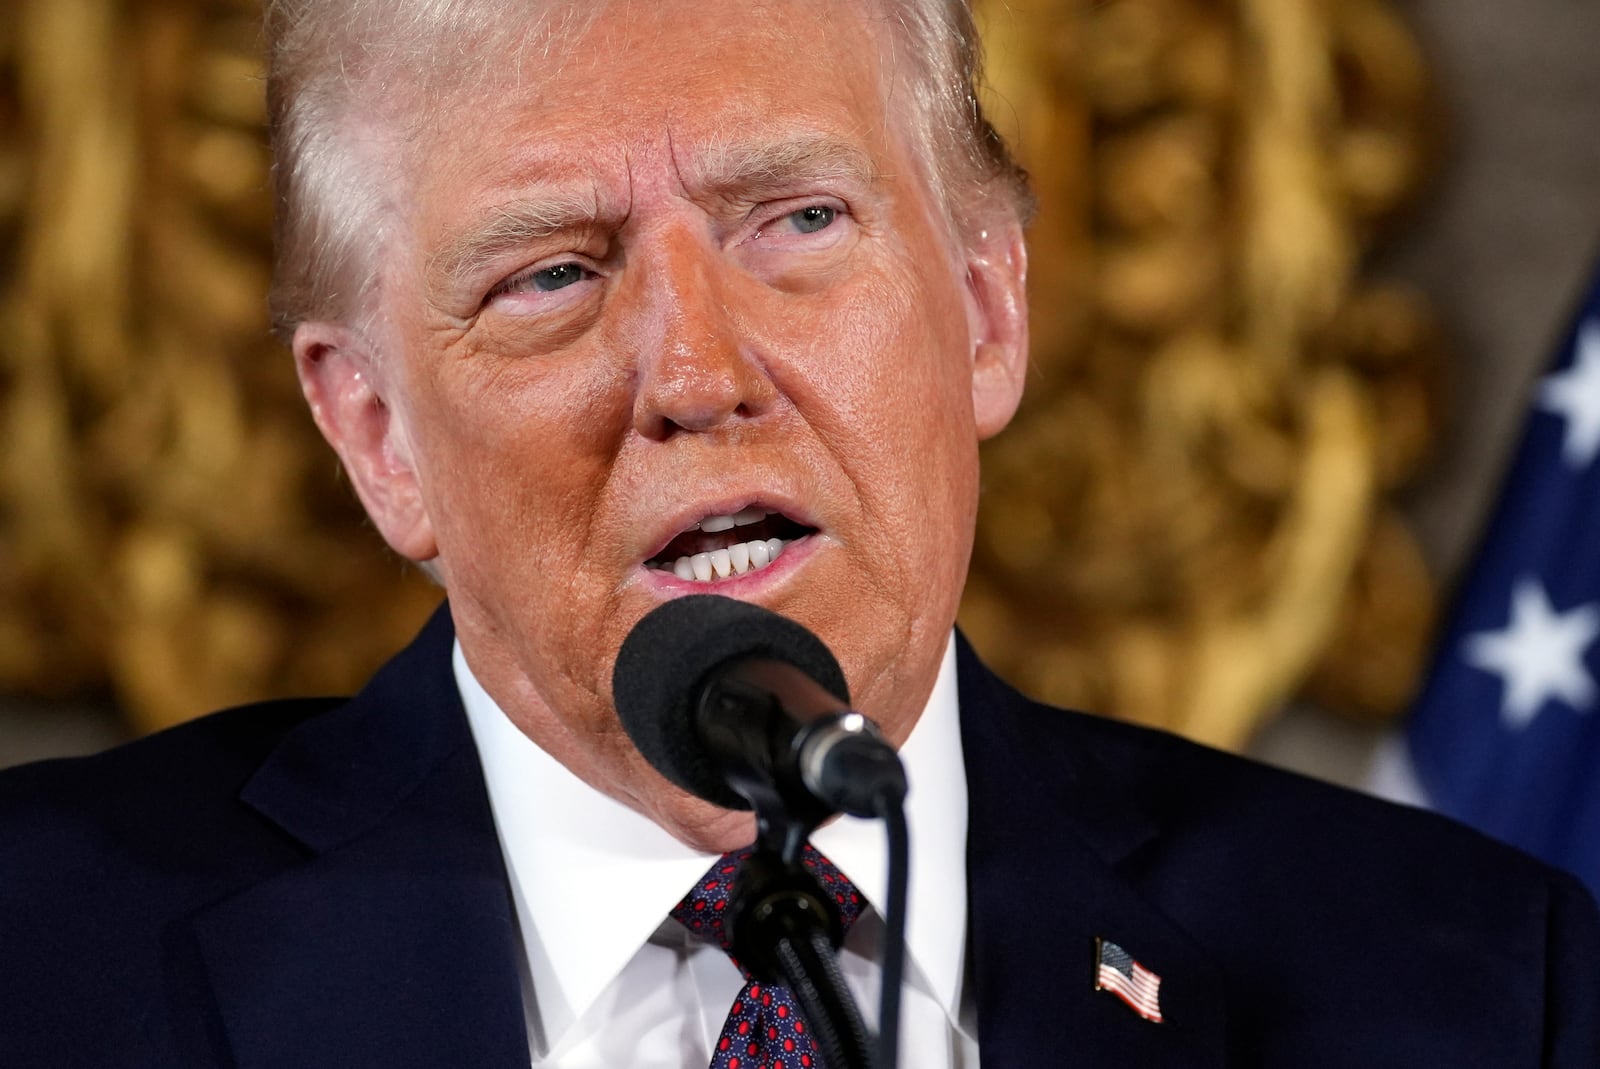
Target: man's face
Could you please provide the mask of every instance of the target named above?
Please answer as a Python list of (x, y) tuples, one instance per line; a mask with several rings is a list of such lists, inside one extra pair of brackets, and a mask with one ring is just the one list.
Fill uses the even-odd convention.
[(928, 696), (965, 577), (977, 496), (977, 441), (1010, 418), (1022, 381), (1022, 251), (1014, 223), (958, 249), (915, 153), (885, 23), (848, 0), (608, 3), (580, 33), (489, 91), (450, 101), (410, 146), (404, 235), (385, 264), (377, 351), (317, 323), (303, 327), (295, 348), (313, 406), (384, 535), (407, 556), (435, 560), (473, 673), (524, 731), (583, 777), (698, 845), (719, 850), (752, 838), (748, 822), (684, 797), (643, 765), (618, 729), (610, 699), (611, 664), (628, 630), (655, 604), (686, 593), (715, 592), (763, 604), (817, 631), (841, 659), (858, 707), (901, 743)]

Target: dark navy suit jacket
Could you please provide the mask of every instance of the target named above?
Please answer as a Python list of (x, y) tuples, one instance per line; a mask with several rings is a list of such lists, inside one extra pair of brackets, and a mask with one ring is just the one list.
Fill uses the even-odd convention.
[[(982, 1054), (987, 1069), (1045, 1066), (1453, 1067), (1600, 1067), (1600, 929), (1593, 904), (1574, 881), (1447, 821), (1358, 797), (1145, 730), (1032, 704), (989, 674), (963, 644), (958, 675), (970, 796), (969, 865), (972, 958)], [(0, 1066), (265, 1069), (526, 1066), (513, 910), (481, 773), (450, 670), (451, 627), (443, 612), (353, 700), (274, 702), (212, 716), (93, 758), (26, 766), (0, 775)], [(1093, 984), (1095, 937), (1113, 940), (1161, 977), (1162, 1024), (1148, 1022)]]

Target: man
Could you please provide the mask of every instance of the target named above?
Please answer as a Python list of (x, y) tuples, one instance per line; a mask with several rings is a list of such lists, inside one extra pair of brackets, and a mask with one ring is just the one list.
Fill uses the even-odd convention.
[[(1280, 775), (1149, 732), (1032, 706), (991, 677), (951, 634), (979, 496), (976, 443), (1004, 428), (1026, 372), (1024, 186), (971, 99), (973, 41), (965, 8), (942, 0), (724, 0), (510, 4), (405, 0), (284, 0), (268, 14), (281, 209), (279, 311), (313, 414), (388, 544), (438, 577), (449, 607), (352, 702), (281, 703), (223, 714), (90, 760), (18, 770), (0, 781), (0, 1065), (440, 1066), (735, 1064), (718, 1035), (743, 981), (729, 960), (668, 915), (709, 864), (753, 839), (751, 819), (690, 798), (649, 769), (617, 727), (609, 681), (619, 643), (646, 610), (681, 593), (713, 590), (768, 606), (816, 630), (838, 654), (858, 704), (902, 750), (912, 782), (913, 861), (907, 1065), (1594, 1066), (1600, 1046), (1595, 907), (1571, 881), (1455, 826)], [(815, 839), (871, 902), (881, 902), (882, 866), (862, 828), (842, 821)], [(870, 1010), (877, 978), (872, 910), (847, 941), (843, 965)], [(1106, 970), (1119, 968), (1144, 986), (1124, 999)]]

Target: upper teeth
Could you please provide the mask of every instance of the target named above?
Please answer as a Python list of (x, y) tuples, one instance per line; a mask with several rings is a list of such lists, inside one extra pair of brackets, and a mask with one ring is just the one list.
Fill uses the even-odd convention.
[(697, 526), (702, 531), (712, 533), (728, 530), (734, 527), (754, 524), (764, 519), (769, 515), (768, 511), (756, 506), (751, 506), (731, 515), (708, 516), (701, 520)]

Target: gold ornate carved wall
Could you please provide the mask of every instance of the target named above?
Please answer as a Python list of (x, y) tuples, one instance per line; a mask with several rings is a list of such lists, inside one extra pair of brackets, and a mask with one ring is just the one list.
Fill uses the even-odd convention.
[(55, 694), (109, 685), (144, 729), (228, 703), (278, 692), (343, 690), (409, 634), (435, 594), (405, 573), (361, 521), (304, 409), (286, 352), (268, 336), (265, 306), (269, 222), (257, 14), (253, 4), (226, 0), (23, 0), (0, 32), (0, 218), (6, 234), (0, 314), (0, 613), (0, 681), (10, 687)]
[[(1410, 685), (1432, 597), (1408, 535), (1384, 501), (1416, 468), (1433, 431), (1435, 340), (1426, 309), (1412, 296), (1361, 279), (1360, 255), (1419, 178), (1426, 80), (1409, 38), (1381, 0), (987, 0), (997, 117), (1017, 132), (1044, 204), (1033, 238), (1035, 368), (1018, 425), (987, 448), (984, 511), (964, 621), (985, 653), (1029, 689), (1062, 701), (1164, 724), (1229, 746), (1308, 677), (1325, 701), (1369, 714), (1395, 708)], [(0, 45), (0, 688), (53, 694), (112, 689), (144, 729), (251, 696), (349, 688), (410, 632), (438, 594), (380, 549), (304, 413), (287, 354), (266, 335), (267, 212), (256, 11), (250, 0), (15, 0)]]
[(1020, 420), (985, 451), (986, 497), (963, 620), (982, 652), (1027, 689), (1057, 701), (1164, 725), (1224, 746), (1240, 746), (1260, 719), (1309, 679), (1321, 700), (1357, 715), (1391, 713), (1408, 698), (1432, 616), (1433, 592), (1412, 540), (1386, 498), (1416, 472), (1435, 430), (1438, 345), (1428, 310), (1415, 295), (1361, 278), (1361, 257), (1393, 210), (1417, 189), (1427, 156), (1427, 77), (1410, 35), (1380, 0), (994, 0), (980, 6), (991, 48), (995, 116), (1014, 125), (1045, 202), (1033, 234), (1034, 373)]

